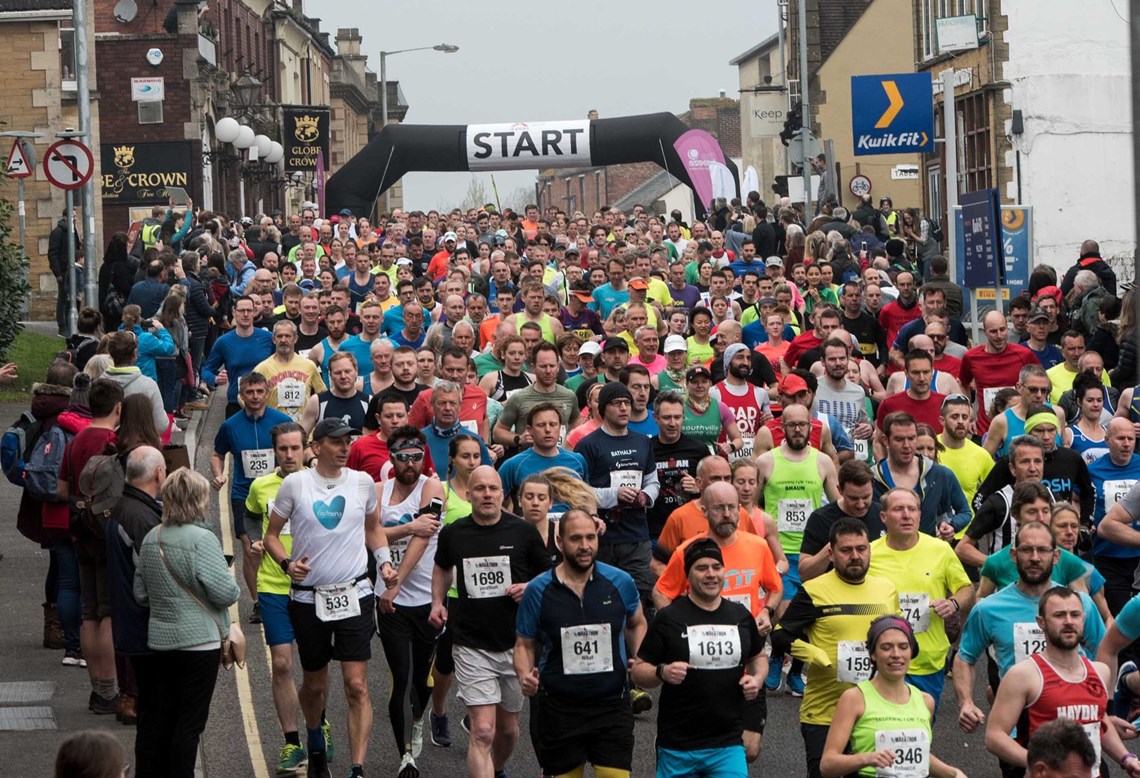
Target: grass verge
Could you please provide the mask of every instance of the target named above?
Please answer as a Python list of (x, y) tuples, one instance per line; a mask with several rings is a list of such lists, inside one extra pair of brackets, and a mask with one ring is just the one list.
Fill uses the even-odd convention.
[(64, 340), (58, 337), (43, 335), (25, 330), (20, 333), (5, 355), (5, 362), (15, 362), (18, 366), (18, 377), (16, 381), (0, 386), (0, 402), (27, 402), (30, 397), (31, 388), (34, 383), (42, 381), (55, 357), (64, 347)]

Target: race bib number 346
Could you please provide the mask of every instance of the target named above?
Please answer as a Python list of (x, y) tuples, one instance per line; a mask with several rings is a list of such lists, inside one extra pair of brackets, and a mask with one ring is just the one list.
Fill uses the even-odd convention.
[(895, 763), (889, 767), (876, 769), (877, 778), (925, 778), (929, 775), (930, 735), (925, 729), (884, 730), (876, 732), (876, 750), (889, 749), (895, 753)]

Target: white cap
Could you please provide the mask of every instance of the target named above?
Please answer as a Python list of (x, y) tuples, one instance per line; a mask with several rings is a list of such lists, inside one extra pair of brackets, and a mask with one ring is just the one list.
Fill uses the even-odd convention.
[(601, 347), (599, 343), (592, 340), (582, 344), (579, 350), (579, 356), (586, 354), (596, 356), (601, 353)]
[(669, 335), (665, 340), (663, 351), (666, 354), (676, 351), (688, 351), (687, 342), (684, 337), (677, 335)]
[(444, 234), (443, 238), (444, 242), (449, 241), (457, 242), (457, 233), (449, 231)]
[(413, 261), (410, 258), (404, 257), (397, 259), (395, 264), (398, 266), (408, 266), (413, 265)]

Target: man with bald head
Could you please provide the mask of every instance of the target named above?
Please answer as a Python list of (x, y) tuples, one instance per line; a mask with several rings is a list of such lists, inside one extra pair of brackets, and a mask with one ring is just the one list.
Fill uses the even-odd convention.
[(965, 354), (966, 348), (950, 340), (948, 326), (941, 321), (935, 320), (927, 323), (925, 330), (925, 336), (931, 339), (934, 350), (934, 365), (935, 369), (953, 376), (957, 381), (962, 363), (960, 357)]
[(959, 376), (962, 387), (967, 390), (973, 390), (977, 409), (977, 434), (983, 434), (988, 430), (990, 422), (989, 412), (992, 401), (1000, 389), (1014, 387), (1018, 382), (1021, 369), (1027, 365), (1039, 365), (1037, 358), (1025, 347), (1008, 342), (1008, 328), (1006, 317), (1001, 312), (991, 311), (983, 318), (983, 328), (986, 342), (970, 349), (963, 357)]
[[(438, 629), (446, 625), (452, 637), (456, 685), (469, 717), (468, 775), (489, 776), (502, 772), (518, 738), (518, 716), (524, 700), (513, 662), (517, 608), (529, 580), (548, 570), (550, 558), (543, 539), (535, 528), (523, 519), (502, 512), (503, 490), (499, 475), (491, 466), (478, 466), (467, 480), (471, 514), (444, 527), (439, 534), (432, 577), (431, 624)], [(459, 595), (447, 608), (447, 597), (453, 580)]]
[[(664, 608), (688, 592), (689, 582), (685, 570), (684, 558), (686, 549), (694, 542), (704, 538), (712, 539), (721, 550), (726, 571), (731, 571), (725, 578), (722, 596), (749, 608), (761, 637), (771, 632), (773, 616), (782, 599), (783, 589), (781, 578), (767, 542), (756, 535), (739, 531), (740, 510), (739, 495), (731, 483), (715, 481), (705, 487), (700, 499), (702, 511), (707, 520), (707, 531), (687, 540), (674, 550), (652, 593), (654, 604), (658, 609)], [(763, 692), (756, 699), (746, 704), (744, 714), (743, 737), (746, 759), (751, 762), (759, 755), (764, 724), (767, 717), (766, 701)], [(765, 677), (768, 671), (768, 660), (762, 656), (756, 676)]]
[(1060, 285), (1063, 293), (1067, 296), (1073, 288), (1076, 275), (1080, 270), (1086, 269), (1096, 274), (1107, 291), (1116, 297), (1117, 292), (1117, 280), (1116, 275), (1110, 265), (1101, 258), (1099, 244), (1093, 240), (1085, 240), (1080, 247), (1080, 254), (1078, 260), (1066, 273)]
[(450, 347), (455, 325), (464, 320), (466, 309), (464, 298), (458, 294), (450, 294), (443, 301), (445, 316), (443, 320), (433, 325), (428, 329), (425, 344), (431, 347), (438, 353)]

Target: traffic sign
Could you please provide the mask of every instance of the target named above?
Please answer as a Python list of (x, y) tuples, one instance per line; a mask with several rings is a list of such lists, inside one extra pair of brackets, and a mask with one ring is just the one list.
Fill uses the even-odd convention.
[(932, 75), (928, 72), (851, 77), (853, 143), (855, 155), (895, 154), (933, 151), (934, 114), (932, 96)]
[(872, 182), (866, 175), (854, 175), (849, 182), (849, 190), (853, 196), (859, 197), (868, 194), (872, 191)]
[(44, 171), (49, 181), (56, 187), (67, 190), (79, 189), (92, 177), (94, 163), (92, 152), (86, 145), (76, 139), (65, 139), (55, 142), (47, 151)]
[[(805, 156), (803, 136), (806, 132), (802, 127), (788, 144), (788, 157), (796, 164), (800, 164)], [(807, 155), (809, 159), (815, 159), (823, 152), (818, 141), (810, 131), (807, 131)]]
[(8, 160), (7, 168), (5, 174), (10, 177), (17, 178), (23, 178), (31, 176), (34, 171), (34, 162), (25, 151), (21, 139), (17, 138), (14, 141)]

